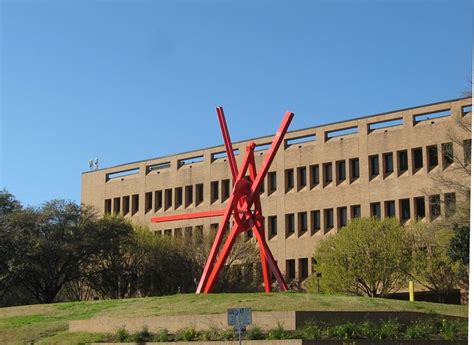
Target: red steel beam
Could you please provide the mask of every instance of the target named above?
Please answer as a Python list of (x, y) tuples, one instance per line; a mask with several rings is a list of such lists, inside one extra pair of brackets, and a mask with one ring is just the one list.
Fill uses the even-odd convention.
[(226, 121), (223, 108), (220, 106), (215, 108), (216, 109), (224, 142), (228, 158), (228, 160), (234, 184), (235, 184), (238, 171), (234, 153)]
[(221, 209), (221, 210), (206, 211), (193, 213), (183, 214), (173, 215), (167, 216), (153, 217), (151, 218), (151, 222), (156, 223), (172, 221), (183, 220), (200, 218), (213, 217), (220, 216), (224, 215), (225, 210)]

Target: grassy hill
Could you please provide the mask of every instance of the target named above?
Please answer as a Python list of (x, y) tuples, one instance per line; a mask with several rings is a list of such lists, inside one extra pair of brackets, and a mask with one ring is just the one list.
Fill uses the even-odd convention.
[(226, 313), (227, 308), (236, 307), (250, 307), (255, 311), (282, 311), (303, 310), (326, 311), (414, 311), (437, 314), (467, 317), (468, 311), (467, 306), (448, 305), (423, 302), (412, 302), (361, 297), (333, 296), (293, 293), (249, 293), (245, 294), (214, 294), (206, 295), (186, 294), (158, 297), (138, 298), (134, 299), (60, 303), (45, 305), (35, 305), (4, 308), (0, 308), (0, 343), (42, 343), (46, 344), (55, 343), (84, 343), (102, 339), (103, 335), (97, 334), (68, 333), (68, 320), (87, 319), (98, 317), (111, 317), (121, 315), (132, 317), (163, 315), (205, 314)]

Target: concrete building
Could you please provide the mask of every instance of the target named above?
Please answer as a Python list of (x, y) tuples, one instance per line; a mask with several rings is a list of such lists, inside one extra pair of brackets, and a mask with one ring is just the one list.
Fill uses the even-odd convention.
[[(373, 115), (305, 129), (288, 132), (272, 164), (261, 191), (262, 206), (266, 221), (266, 234), (269, 245), (282, 272), (290, 280), (295, 278), (301, 281), (311, 273), (311, 260), (317, 241), (341, 228), (351, 219), (357, 217), (396, 217), (402, 224), (417, 218), (430, 223), (451, 213), (456, 201), (467, 197), (452, 190), (445, 190), (435, 185), (431, 177), (436, 174), (446, 174), (466, 179), (456, 168), (456, 158), (470, 160), (471, 137), (456, 125), (456, 117), (471, 122), (471, 98), (463, 98)], [(149, 221), (153, 216), (222, 209), (231, 192), (231, 180), (224, 145), (126, 164), (82, 173), (82, 203), (93, 206), (101, 213), (116, 213), (131, 218), (134, 222), (146, 224), (158, 235), (188, 236), (194, 231), (207, 231), (217, 228), (219, 217), (156, 224)], [(253, 139), (256, 143), (256, 162), (258, 166), (274, 135)], [(233, 143), (238, 165), (242, 158), (247, 141)], [(461, 142), (453, 142), (449, 133), (454, 133)]]

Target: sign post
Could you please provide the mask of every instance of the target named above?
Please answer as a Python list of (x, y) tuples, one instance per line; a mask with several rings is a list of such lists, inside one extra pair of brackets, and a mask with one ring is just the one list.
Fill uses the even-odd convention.
[(239, 345), (243, 344), (242, 343), (242, 332), (246, 330), (246, 326), (251, 325), (252, 323), (252, 313), (251, 308), (230, 308), (227, 313), (228, 319), (228, 325), (234, 327), (238, 334), (239, 338)]

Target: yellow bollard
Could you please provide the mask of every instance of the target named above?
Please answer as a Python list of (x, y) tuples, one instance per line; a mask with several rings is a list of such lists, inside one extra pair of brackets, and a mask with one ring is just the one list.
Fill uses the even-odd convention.
[(408, 287), (409, 291), (409, 301), (411, 302), (415, 301), (414, 294), (414, 285), (413, 281), (409, 281)]

